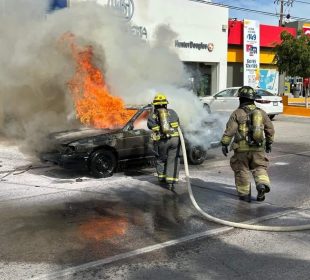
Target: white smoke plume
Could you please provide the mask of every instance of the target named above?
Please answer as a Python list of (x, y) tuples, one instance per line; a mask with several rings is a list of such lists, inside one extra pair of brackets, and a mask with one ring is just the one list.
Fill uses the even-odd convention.
[[(210, 116), (203, 108), (198, 98), (184, 87), (189, 78), (178, 56), (168, 47), (176, 35), (167, 25), (159, 26), (155, 34), (151, 44), (133, 35), (129, 23), (107, 8), (95, 3), (81, 3), (69, 8), (46, 15), (48, 1), (38, 0), (12, 0), (4, 2), (8, 4), (0, 16), (0, 32), (1, 36), (0, 53), (0, 61), (2, 66), (0, 70), (0, 100), (2, 112), (0, 116), (2, 131), (6, 136), (20, 139), (24, 139), (22, 147), (24, 151), (31, 152), (42, 150), (45, 144), (42, 139), (50, 132), (71, 128), (78, 125), (74, 117), (74, 109), (73, 102), (67, 87), (67, 83), (74, 73), (75, 65), (69, 50), (59, 46), (59, 40), (64, 33), (71, 32), (75, 35), (80, 45), (93, 45), (97, 66), (104, 72), (108, 86), (113, 94), (122, 97), (126, 104), (147, 104), (151, 102), (156, 92), (161, 91), (167, 94), (170, 104), (178, 112), (182, 124), (187, 131), (198, 131), (209, 134), (202, 137), (192, 133), (189, 139), (196, 144), (200, 144), (206, 148), (210, 145), (211, 138), (217, 138), (222, 131), (222, 126), (216, 131), (209, 131), (203, 125), (204, 121), (210, 120)], [(24, 8), (20, 3), (26, 4)]]

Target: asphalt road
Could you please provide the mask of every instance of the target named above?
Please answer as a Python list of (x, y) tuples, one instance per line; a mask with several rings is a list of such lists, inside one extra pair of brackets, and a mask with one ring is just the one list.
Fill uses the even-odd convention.
[[(128, 169), (110, 178), (99, 180), (55, 167), (45, 166), (28, 159), (19, 152), (17, 147), (3, 140), (0, 145), (0, 279), (262, 279), (310, 279), (310, 231), (284, 233), (260, 232), (236, 229), (215, 224), (204, 220), (191, 205), (184, 183), (184, 173), (181, 172), (181, 182), (175, 194), (158, 186), (152, 168)], [(250, 204), (238, 200), (234, 187), (233, 174), (229, 166), (229, 160), (222, 156), (219, 149), (210, 150), (208, 160), (201, 166), (190, 166), (194, 194), (200, 206), (210, 214), (231, 221), (246, 221), (267, 225), (292, 225), (310, 223), (310, 142), (310, 119), (281, 116), (273, 121), (277, 132), (276, 139), (270, 159), (270, 175), (272, 182), (272, 190), (263, 204), (254, 201)], [(252, 195), (255, 200), (256, 192), (253, 186)]]

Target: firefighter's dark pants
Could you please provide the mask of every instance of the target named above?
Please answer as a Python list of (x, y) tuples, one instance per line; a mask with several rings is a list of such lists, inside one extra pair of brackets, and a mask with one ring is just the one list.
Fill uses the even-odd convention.
[(179, 173), (180, 157), (180, 141), (179, 137), (172, 137), (168, 139), (163, 139), (158, 141), (154, 143), (155, 152), (156, 156), (156, 168), (159, 180), (165, 182), (174, 184), (178, 182)]
[(261, 184), (265, 185), (270, 186), (270, 182), (268, 174), (267, 169), (269, 162), (268, 158), (266, 157), (265, 152), (259, 151), (250, 151), (248, 152), (235, 152), (233, 156), (231, 157), (230, 162), (231, 167), (235, 174), (235, 182), (237, 190), (240, 195), (245, 195), (250, 193), (250, 171), (254, 178), (256, 185)]

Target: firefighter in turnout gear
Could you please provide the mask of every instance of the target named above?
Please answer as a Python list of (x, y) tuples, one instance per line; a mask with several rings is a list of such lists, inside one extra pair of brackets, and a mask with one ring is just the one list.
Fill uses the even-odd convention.
[(157, 93), (152, 103), (153, 107), (153, 111), (148, 118), (148, 126), (152, 131), (152, 138), (154, 146), (154, 151), (156, 159), (156, 169), (158, 176), (159, 182), (166, 183), (170, 190), (174, 190), (174, 185), (178, 182), (180, 159), (180, 142), (178, 130), (179, 124), (179, 119), (177, 113), (171, 109), (167, 109), (168, 102), (166, 96), (161, 93)]
[(254, 102), (257, 97), (254, 89), (248, 86), (243, 86), (238, 91), (240, 106), (232, 113), (228, 122), (227, 121), (226, 129), (221, 140), (223, 154), (227, 157), (228, 151), (228, 146), (231, 144), (230, 150), (234, 150), (234, 154), (230, 160), (231, 169), (234, 171), (236, 188), (240, 199), (251, 203), (251, 186), (249, 173), (251, 172), (255, 180), (257, 192), (257, 201), (263, 201), (266, 193), (270, 192), (270, 182), (267, 170), (269, 161), (265, 153), (270, 153), (274, 137), (274, 128), (272, 123), (265, 111), (257, 108)]

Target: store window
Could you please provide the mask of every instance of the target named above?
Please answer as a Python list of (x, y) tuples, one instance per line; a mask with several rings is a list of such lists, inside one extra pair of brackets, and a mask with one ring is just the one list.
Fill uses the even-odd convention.
[(211, 95), (212, 81), (212, 76), (211, 74), (212, 66), (204, 63), (200, 63), (186, 62), (185, 65), (186, 69), (189, 74), (191, 78), (190, 83), (188, 87), (198, 96), (200, 97), (209, 96)]

